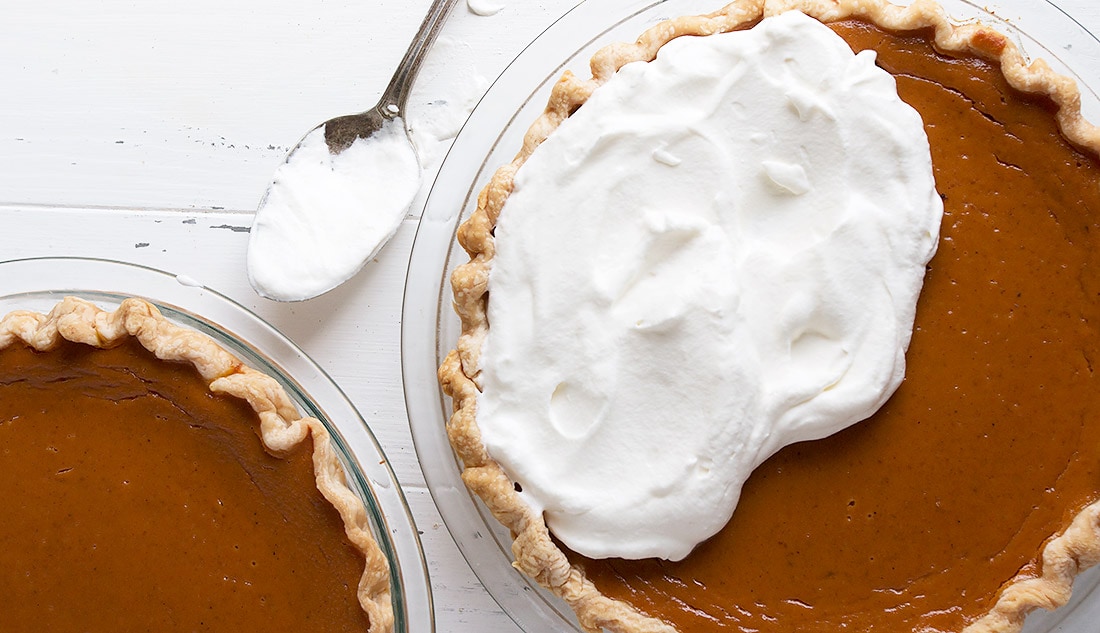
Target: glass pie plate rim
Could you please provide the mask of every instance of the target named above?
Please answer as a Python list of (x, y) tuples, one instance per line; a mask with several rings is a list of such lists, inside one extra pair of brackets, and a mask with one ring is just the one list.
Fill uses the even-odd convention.
[[(581, 3), (548, 28), (522, 51), (488, 90), (456, 138), (429, 193), (412, 248), (402, 310), (401, 359), (406, 402), (414, 444), (430, 492), (452, 537), (477, 577), (509, 617), (526, 632), (582, 631), (568, 605), (511, 567), (510, 535), (461, 481), (460, 469), (444, 430), (451, 402), (440, 391), (435, 373), (460, 331), (450, 301), (450, 275), (456, 264), (469, 260), (455, 241), (456, 226), (475, 208), (477, 195), (496, 168), (510, 161), (519, 147), (522, 135), (543, 109), (552, 83), (567, 68), (583, 78), (589, 76), (587, 60), (601, 45), (614, 41), (629, 41), (662, 18), (713, 11), (726, 3), (721, 0), (603, 0)], [(1100, 83), (1081, 80), (1089, 61), (1100, 59), (1100, 40), (1051, 1), (995, 0), (978, 5), (967, 0), (939, 0), (952, 18), (980, 20), (1007, 34), (1027, 54), (1046, 59), (1056, 71), (1073, 77), (1082, 88), (1082, 108), (1087, 118), (1100, 125)], [(1100, 617), (1100, 567), (1094, 567), (1078, 578), (1071, 603), (1054, 612), (1037, 612), (1028, 618), (1025, 633), (1086, 631), (1091, 618)]]
[(86, 299), (105, 309), (114, 309), (124, 297), (140, 297), (152, 302), (168, 319), (207, 335), (250, 366), (274, 377), (304, 414), (318, 418), (328, 429), (352, 490), (364, 503), (370, 528), (390, 564), (392, 604), (394, 609), (395, 631), (434, 631), (434, 616), (428, 571), (419, 537), (409, 506), (379, 442), (361, 415), (341, 389), (305, 352), (256, 314), (230, 298), (184, 277), (146, 266), (107, 259), (75, 257), (41, 257), (0, 261), (0, 316), (18, 308), (45, 312), (67, 295)]

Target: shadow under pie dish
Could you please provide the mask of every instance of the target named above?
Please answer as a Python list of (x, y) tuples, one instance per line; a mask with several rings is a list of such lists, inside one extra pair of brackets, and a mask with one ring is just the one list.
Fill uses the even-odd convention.
[[(894, 11), (875, 4), (854, 19), (832, 4), (800, 7), (832, 24), (852, 47), (877, 49), (879, 65), (897, 76), (898, 92), (923, 117), (945, 212), (939, 247), (921, 294), (905, 383), (877, 415), (825, 440), (791, 446), (760, 466), (746, 485), (732, 522), (682, 562), (590, 560), (557, 547), (518, 497), (513, 484), (481, 450), (474, 417), (475, 382), (487, 280), (491, 297), (491, 219), (506, 211), (510, 179), (530, 151), (599, 81), (559, 89), (520, 157), (486, 192), (474, 220), (459, 233), (476, 264), (456, 275), (456, 302), (464, 322), (461, 374), (453, 356), (442, 373), (459, 409), (450, 430), (472, 486), (517, 536), (517, 565), (564, 596), (586, 626), (625, 630), (662, 630), (670, 621), (682, 630), (710, 630), (718, 617), (730, 630), (796, 626), (801, 630), (835, 630), (844, 625), (867, 630), (1016, 630), (1028, 610), (1063, 603), (1071, 578), (1094, 558), (1096, 457), (1078, 455), (1077, 447), (1096, 445), (1086, 409), (1050, 413), (1055, 405), (1089, 406), (1091, 284), (1087, 274), (1096, 201), (1095, 132), (1078, 118), (1074, 86), (1039, 69), (1025, 73), (1004, 38), (987, 29), (919, 28), (941, 18), (930, 4)], [(732, 5), (723, 27), (702, 18), (675, 23), (712, 31), (756, 21), (757, 5)], [(652, 48), (678, 32), (666, 24), (640, 40)], [(592, 64), (597, 71), (610, 72), (621, 63), (620, 48)], [(991, 60), (1003, 60), (1013, 88)], [(1000, 526), (990, 525), (990, 516), (1010, 517)], [(702, 593), (689, 591), (692, 584), (709, 587)], [(928, 43), (938, 37), (939, 53)]]
[[(5, 273), (38, 271), (47, 285), (56, 272), (70, 288), (83, 288), (81, 270), (99, 272), (101, 287), (140, 288), (216, 314), (235, 329), (235, 335), (179, 308), (101, 291), (67, 290), (65, 300), (47, 291), (18, 292), (19, 284), (4, 282), (0, 326), (0, 353), (6, 497), (18, 507), (0, 531), (4, 546), (5, 622), (10, 631), (86, 627), (93, 622), (105, 629), (209, 630), (293, 627), (348, 631), (430, 630), (430, 601), (416, 584), (419, 549), (414, 530), (392, 514), (389, 495), (402, 500), (383, 457), (373, 458), (359, 440), (370, 435), (357, 415), (333, 426), (330, 416), (347, 414), (298, 351), (297, 358), (284, 357), (273, 330), (207, 290), (152, 270), (95, 260), (27, 260), (0, 264)], [(290, 363), (298, 379), (290, 379), (258, 349)], [(409, 617), (409, 603), (425, 611)], [(406, 560), (411, 544), (418, 560)], [(305, 384), (317, 398), (302, 395)]]

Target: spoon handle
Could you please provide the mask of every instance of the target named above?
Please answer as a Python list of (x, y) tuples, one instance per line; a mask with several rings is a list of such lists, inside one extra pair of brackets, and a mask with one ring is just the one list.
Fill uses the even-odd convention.
[(417, 33), (404, 55), (380, 100), (378, 108), (386, 117), (396, 116), (404, 111), (409, 91), (426, 52), (438, 36), (447, 16), (458, 0), (434, 0)]

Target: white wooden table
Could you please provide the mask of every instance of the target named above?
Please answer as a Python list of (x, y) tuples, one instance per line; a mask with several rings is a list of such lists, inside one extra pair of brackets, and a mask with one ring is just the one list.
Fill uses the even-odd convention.
[[(578, 0), (483, 0), (476, 5), (499, 5), (500, 12), (482, 17), (460, 2), (430, 55), (409, 102), (408, 120), (420, 138), (426, 184), (394, 240), (348, 284), (314, 301), (284, 305), (259, 299), (247, 284), (244, 257), (251, 215), (276, 165), (307, 128), (332, 116), (358, 111), (375, 102), (427, 8), (428, 0), (200, 0), (148, 3), (119, 0), (42, 0), (8, 6), (0, 23), (0, 260), (41, 256), (87, 256), (127, 261), (187, 275), (253, 309), (302, 347), (343, 387), (378, 436), (403, 487), (421, 533), (434, 593), (437, 630), (448, 633), (518, 630), (478, 582), (452, 540), (426, 488), (411, 439), (403, 399), (399, 352), (400, 314), (406, 268), (420, 209), (448, 142), (482, 92), (518, 52)], [(1095, 33), (1100, 33), (1100, 7), (1091, 0), (1056, 0), (1058, 5)]]

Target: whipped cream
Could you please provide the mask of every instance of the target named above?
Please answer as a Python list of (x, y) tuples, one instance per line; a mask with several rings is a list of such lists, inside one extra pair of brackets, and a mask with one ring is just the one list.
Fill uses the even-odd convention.
[(261, 296), (282, 301), (304, 300), (332, 289), (354, 275), (396, 232), (420, 186), (421, 171), (415, 152), (406, 134), (404, 121), (399, 117), (386, 120), (379, 131), (367, 139), (358, 139), (340, 154), (331, 154), (324, 138), (324, 125), (312, 131), (275, 173), (272, 186), (257, 212), (250, 233), (247, 257), (248, 276), (252, 285)]
[(918, 113), (898, 98), (893, 77), (875, 66), (874, 52), (853, 53), (843, 39), (815, 20), (793, 12), (769, 18), (748, 31), (677, 39), (662, 48), (655, 62), (626, 65), (543, 143), (519, 170), (496, 229), (496, 250), (489, 281), (488, 334), (482, 348), (478, 421), (484, 443), (560, 541), (585, 556), (680, 559), (727, 523), (751, 470), (786, 444), (824, 437), (872, 415), (899, 386), (926, 264), (935, 252), (943, 206), (934, 186), (928, 142)]
[(467, 0), (467, 6), (470, 12), (480, 16), (490, 16), (494, 15), (503, 9), (505, 5), (487, 0)]
[(426, 65), (419, 74), (424, 85), (430, 86), (431, 92), (422, 95), (414, 91), (410, 100), (420, 106), (411, 109), (407, 123), (416, 143), (417, 150), (426, 174), (431, 174), (438, 171), (439, 164), (475, 107), (484, 95), (490, 84), (475, 62), (478, 56), (467, 40), (440, 34), (432, 48), (432, 56), (448, 60), (446, 67)]

